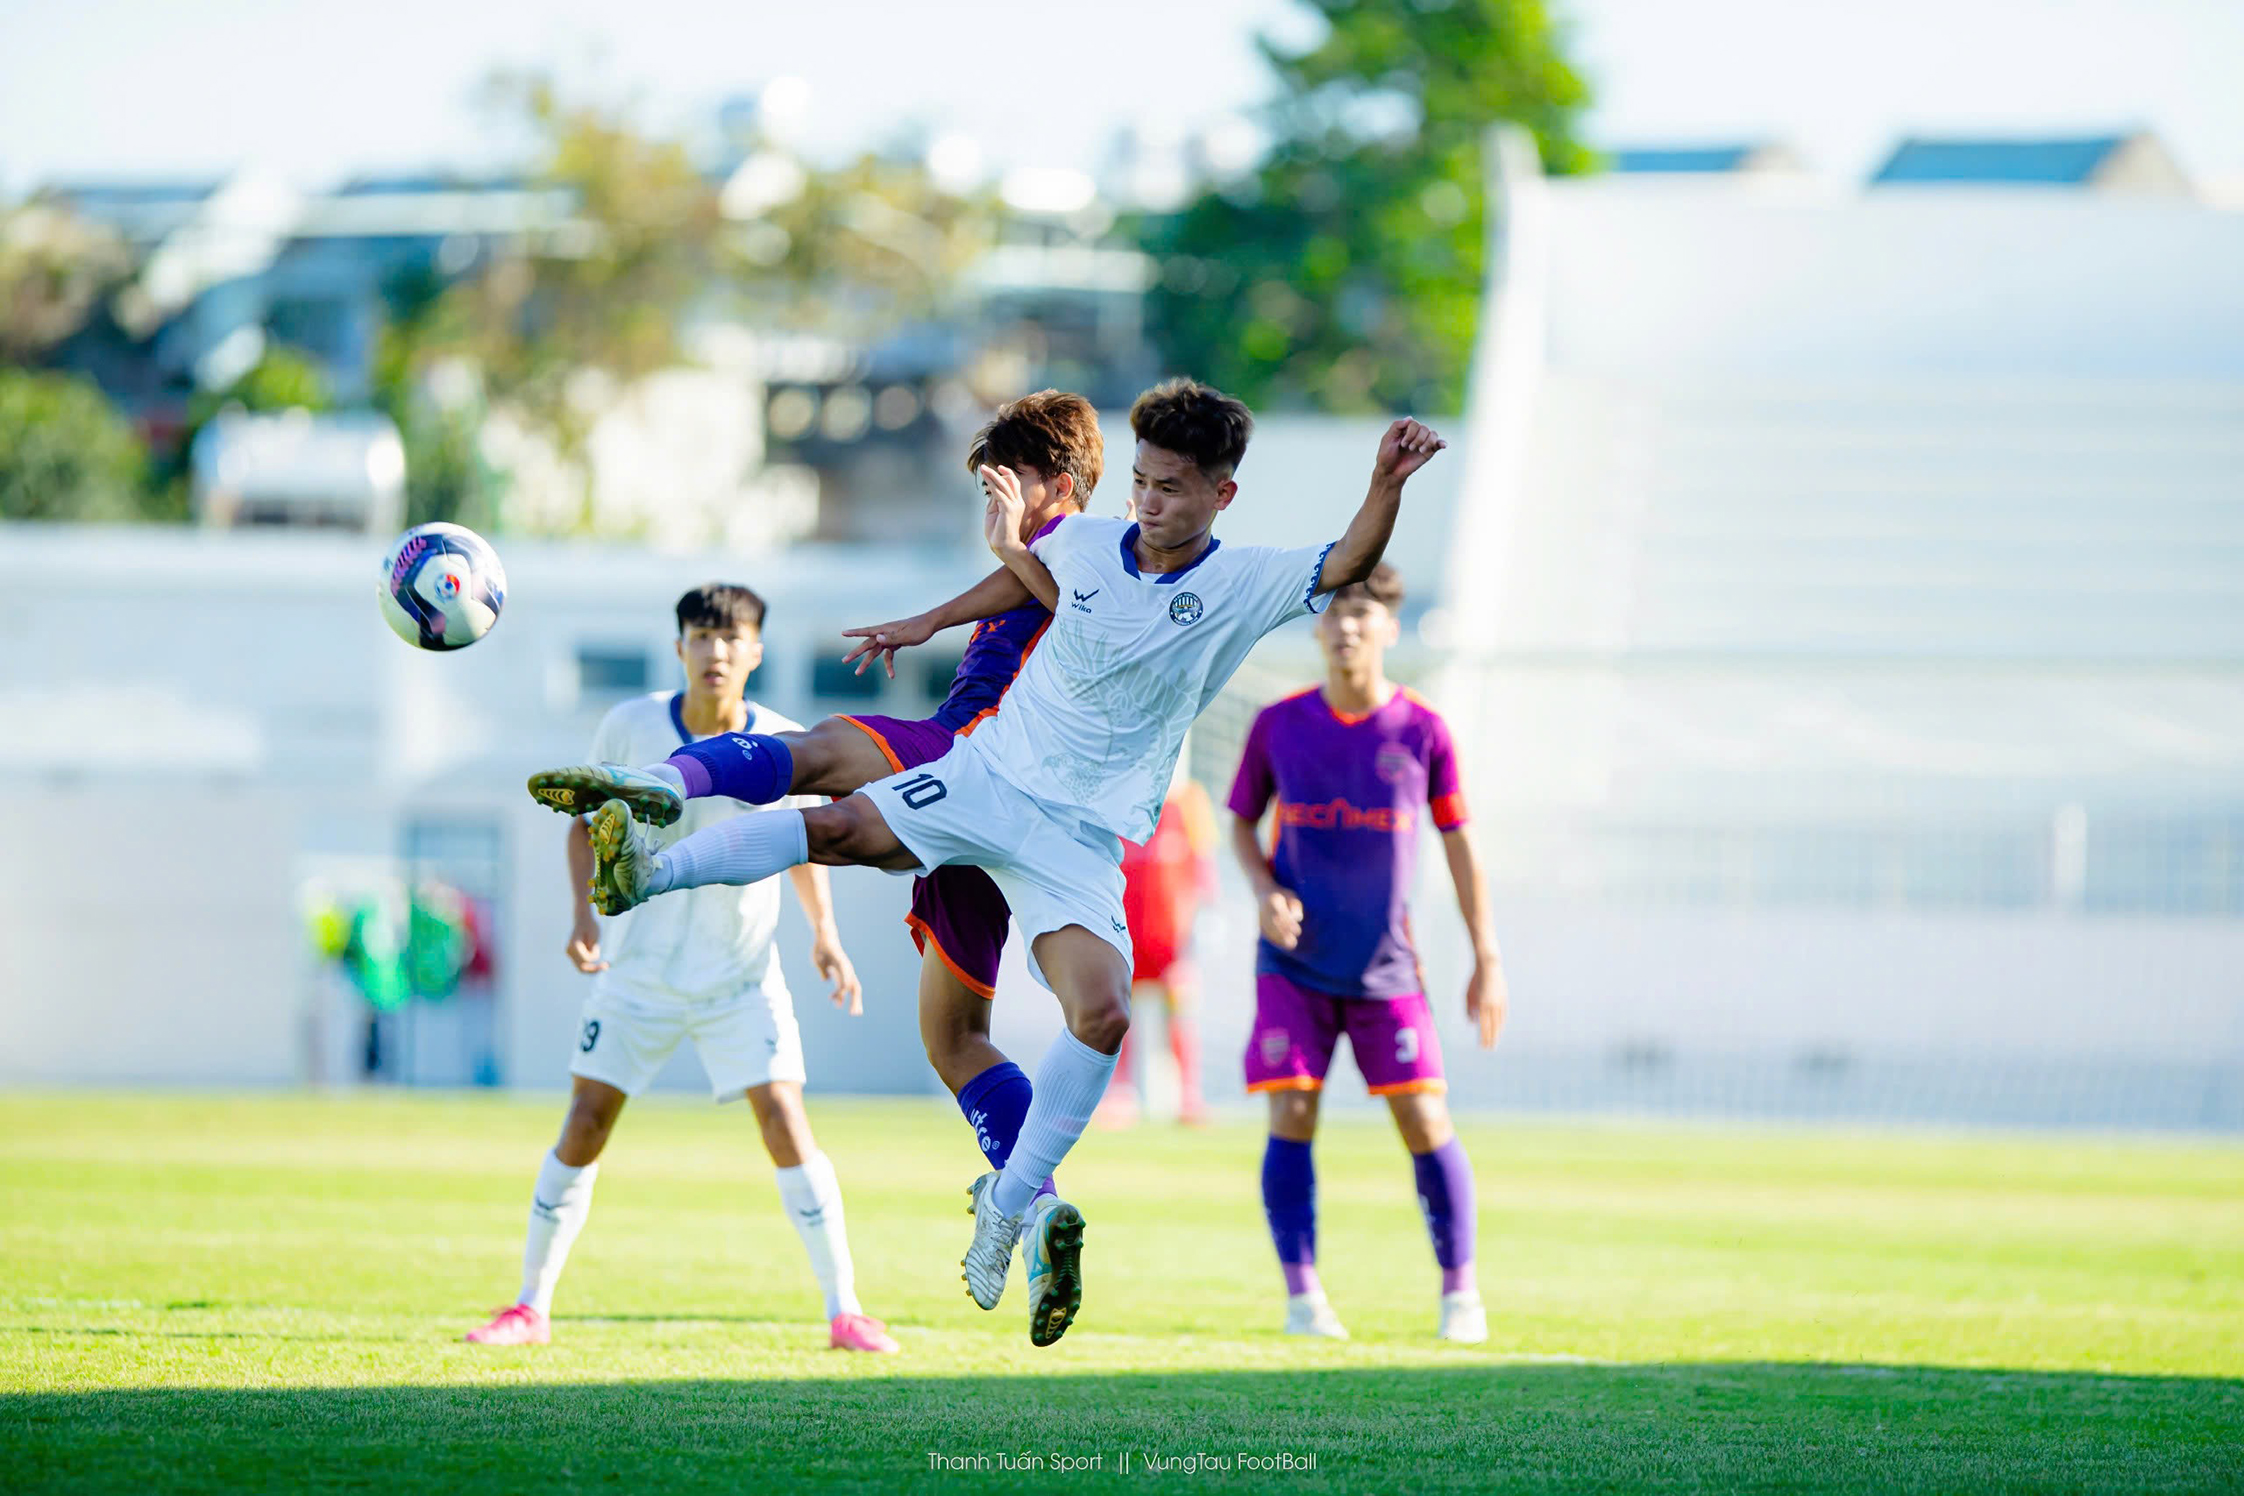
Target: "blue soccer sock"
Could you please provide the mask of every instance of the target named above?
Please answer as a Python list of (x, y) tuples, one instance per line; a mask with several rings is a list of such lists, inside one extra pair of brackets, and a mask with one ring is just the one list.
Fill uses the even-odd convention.
[(792, 788), (794, 765), (790, 748), (781, 737), (758, 734), (728, 733), (686, 744), (665, 760), (683, 779), (687, 798), (724, 796), (755, 804), (770, 804), (786, 796)]
[(1315, 1268), (1316, 1217), (1313, 1151), (1311, 1143), (1270, 1136), (1267, 1141), (1262, 1173), (1262, 1189), (1266, 1218), (1289, 1294), (1313, 1293), (1322, 1289)]
[[(957, 1104), (975, 1133), (978, 1144), (993, 1168), (1003, 1171), (1008, 1161), (1033, 1098), (1032, 1082), (1013, 1061), (1000, 1061), (970, 1080), (956, 1095)], [(1047, 1176), (1037, 1191), (1039, 1195), (1056, 1192), (1052, 1177)]]

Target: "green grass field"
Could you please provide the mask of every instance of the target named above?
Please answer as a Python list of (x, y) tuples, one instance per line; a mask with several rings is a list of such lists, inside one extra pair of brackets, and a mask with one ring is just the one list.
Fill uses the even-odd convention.
[[(481, 1351), (458, 1337), (514, 1291), (528, 1183), (559, 1106), (480, 1097), (224, 1098), (0, 1097), (0, 1490), (637, 1490), (1274, 1488), (1341, 1491), (1907, 1489), (2076, 1491), (2244, 1489), (2244, 1148), (2215, 1144), (1917, 1137), (1478, 1120), (1464, 1130), (1480, 1174), (1482, 1275), (1495, 1338), (1477, 1349), (1432, 1342), (1434, 1276), (1399, 1147), (1378, 1118), (1339, 1118), (1320, 1147), (1323, 1271), (1355, 1341), (1301, 1344), (1274, 1333), (1283, 1306), (1255, 1192), (1261, 1134), (1245, 1119), (1197, 1135), (1160, 1127), (1090, 1137), (1064, 1175), (1089, 1221), (1084, 1315), (1058, 1348), (1031, 1350), (1019, 1282), (995, 1314), (976, 1311), (957, 1280), (975, 1155), (956, 1114), (933, 1102), (813, 1103), (814, 1121), (844, 1180), (863, 1296), (906, 1346), (891, 1360), (825, 1352), (814, 1291), (743, 1112), (675, 1102), (641, 1104), (620, 1127), (561, 1293), (551, 1348)], [(1315, 1470), (1145, 1470), (1145, 1456), (1315, 1456)], [(971, 1474), (930, 1468), (936, 1456), (989, 1462)]]

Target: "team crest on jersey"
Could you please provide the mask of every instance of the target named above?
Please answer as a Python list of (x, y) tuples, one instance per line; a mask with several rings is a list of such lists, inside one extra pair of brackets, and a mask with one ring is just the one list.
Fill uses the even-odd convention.
[(1375, 768), (1380, 779), (1387, 784), (1399, 784), (1406, 778), (1415, 761), (1409, 749), (1402, 744), (1390, 742), (1381, 746), (1375, 757)]
[(1188, 626), (1196, 622), (1204, 615), (1204, 604), (1196, 593), (1186, 591), (1175, 595), (1168, 607), (1168, 615), (1173, 623), (1183, 626)]

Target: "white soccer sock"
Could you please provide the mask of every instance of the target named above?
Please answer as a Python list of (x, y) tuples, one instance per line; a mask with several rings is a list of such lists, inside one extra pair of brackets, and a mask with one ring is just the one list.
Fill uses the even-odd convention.
[(551, 1151), (543, 1159), (534, 1191), (524, 1253), (523, 1280), (518, 1302), (534, 1308), (541, 1314), (549, 1314), (554, 1291), (572, 1245), (588, 1217), (598, 1166), (597, 1161), (581, 1167), (568, 1166)]
[(769, 810), (734, 816), (679, 840), (652, 859), (646, 886), (650, 895), (713, 884), (749, 885), (808, 861), (807, 825), (800, 810)]
[(1063, 1029), (1049, 1048), (1034, 1077), (1032, 1101), (993, 1197), (997, 1208), (1008, 1217), (1026, 1211), (1043, 1180), (1053, 1173), (1085, 1130), (1114, 1072), (1117, 1056), (1098, 1053)]
[(683, 773), (665, 760), (664, 762), (640, 766), (640, 771), (659, 778), (684, 797), (687, 789)]
[(808, 1155), (800, 1166), (776, 1169), (776, 1176), (782, 1200), (806, 1250), (824, 1296), (826, 1317), (830, 1320), (839, 1315), (863, 1313), (854, 1291), (854, 1270), (847, 1240), (843, 1200), (837, 1176), (829, 1159), (821, 1151)]

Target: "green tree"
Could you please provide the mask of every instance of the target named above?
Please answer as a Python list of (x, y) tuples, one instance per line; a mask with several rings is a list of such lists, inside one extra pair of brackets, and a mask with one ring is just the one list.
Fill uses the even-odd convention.
[(103, 299), (121, 284), (131, 268), (124, 247), (112, 232), (74, 216), (56, 204), (38, 202), (0, 210), (0, 363), (29, 364), (77, 331)]
[(1593, 159), (1572, 133), (1589, 93), (1563, 54), (1564, 35), (1542, 0), (1307, 0), (1327, 25), (1321, 41), (1295, 51), (1261, 44), (1281, 86), (1270, 116), (1276, 143), (1251, 178), (1206, 191), (1177, 214), (1146, 223), (1141, 242), (1161, 263), (1150, 301), (1151, 320), (1167, 361), (1257, 403), (1308, 405), (1331, 409), (1460, 410), (1485, 265), (1484, 135), (1498, 121), (1522, 123), (1534, 133), (1547, 171), (1586, 171)]
[(0, 367), (0, 518), (84, 522), (120, 522), (142, 517), (147, 453), (135, 432), (95, 385), (81, 378)]

